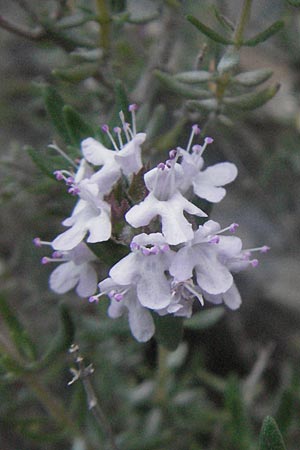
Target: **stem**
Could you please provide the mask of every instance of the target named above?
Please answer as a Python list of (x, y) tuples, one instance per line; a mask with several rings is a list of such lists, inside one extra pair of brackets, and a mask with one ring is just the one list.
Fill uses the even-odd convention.
[(109, 11), (106, 0), (96, 0), (96, 6), (98, 18), (98, 22), (100, 26), (100, 46), (103, 50), (106, 56), (109, 52), (111, 44), (110, 40), (111, 28), (111, 20)]
[(249, 20), (251, 11), (252, 1), (253, 0), (244, 0), (244, 2), (240, 16), (239, 20), (236, 27), (233, 38), (235, 43), (235, 45), (238, 49), (242, 44), (243, 40), (243, 36), (244, 30), (246, 25)]

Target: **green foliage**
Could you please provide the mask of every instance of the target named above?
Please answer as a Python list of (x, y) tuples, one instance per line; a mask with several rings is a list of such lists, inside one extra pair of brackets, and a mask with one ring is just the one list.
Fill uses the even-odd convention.
[(0, 294), (0, 315), (2, 319), (7, 327), (9, 331), (12, 341), (20, 355), (26, 359), (30, 360), (34, 360), (37, 354), (35, 346), (27, 331), (23, 325), (19, 320), (17, 316), (9, 304), (6, 300), (4, 294)]
[(264, 421), (261, 429), (259, 441), (259, 450), (286, 450), (281, 434), (275, 421), (271, 416), (267, 416)]
[(63, 118), (65, 124), (69, 134), (72, 143), (76, 148), (80, 148), (81, 141), (88, 137), (94, 137), (95, 133), (92, 127), (87, 123), (83, 119), (79, 113), (72, 107), (68, 105), (64, 105), (62, 110)]
[(191, 23), (202, 33), (215, 42), (225, 45), (231, 45), (235, 42), (231, 39), (223, 36), (218, 33), (211, 28), (204, 24), (196, 18), (191, 15), (189, 15), (185, 18)]
[(156, 330), (155, 337), (158, 343), (163, 346), (167, 349), (171, 351), (176, 350), (182, 339), (183, 331), (183, 319), (179, 317), (161, 316), (157, 314), (153, 314), (153, 318), (155, 323)]
[(284, 22), (282, 21), (277, 21), (274, 23), (266, 29), (252, 38), (247, 40), (243, 42), (243, 45), (248, 46), (255, 46), (265, 41), (274, 35), (284, 27)]

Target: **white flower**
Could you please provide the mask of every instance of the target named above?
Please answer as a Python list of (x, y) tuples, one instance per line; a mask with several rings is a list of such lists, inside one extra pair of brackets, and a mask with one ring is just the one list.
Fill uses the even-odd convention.
[(128, 314), (128, 319), (130, 328), (133, 335), (139, 342), (146, 342), (154, 335), (155, 329), (153, 319), (149, 310), (141, 305), (137, 296), (136, 285), (122, 286), (117, 284), (110, 278), (108, 278), (99, 283), (100, 295), (107, 294), (111, 301), (108, 311), (109, 318), (119, 318), (124, 314)]
[(149, 235), (143, 234), (134, 237), (131, 244), (132, 252), (121, 260), (114, 266), (110, 270), (109, 275), (116, 284), (123, 286), (135, 285), (138, 299), (142, 306), (155, 310), (165, 308), (171, 301), (171, 295), (169, 282), (165, 273), (169, 268), (174, 252), (170, 250), (162, 234), (158, 233), (154, 233)]
[(79, 183), (77, 187), (80, 199), (75, 207), (71, 216), (63, 221), (63, 225), (70, 227), (68, 230), (56, 237), (53, 242), (53, 249), (67, 251), (72, 249), (78, 245), (83, 240), (87, 233), (89, 233), (87, 240), (87, 242), (93, 243), (105, 241), (109, 239), (111, 235), (110, 205), (101, 198), (98, 186), (89, 182), (89, 180), (85, 179)]
[(234, 282), (231, 286), (226, 292), (215, 295), (209, 294), (205, 292), (203, 292), (203, 296), (204, 296), (206, 300), (214, 304), (219, 304), (223, 303), (231, 309), (234, 310), (238, 309), (240, 306), (242, 301), (241, 300), (240, 294)]
[(193, 277), (193, 270), (195, 272), (197, 283), (201, 290), (214, 295), (224, 293), (232, 286), (233, 278), (226, 264), (226, 260), (231, 257), (240, 253), (243, 244), (239, 238), (231, 236), (217, 236), (221, 232), (219, 223), (209, 220), (194, 233), (194, 239), (181, 248), (177, 253), (170, 267), (170, 273), (174, 276), (177, 281), (184, 281)]
[(214, 203), (222, 200), (226, 194), (226, 190), (221, 186), (223, 186), (233, 181), (237, 175), (237, 169), (234, 164), (227, 162), (220, 163), (210, 166), (203, 170), (204, 161), (202, 155), (207, 145), (213, 142), (212, 138), (205, 138), (205, 142), (203, 146), (198, 145), (194, 145), (191, 150), (178, 149), (182, 158), (181, 166), (182, 166), (184, 173), (184, 181), (180, 188), (182, 193), (186, 193), (191, 186), (195, 195)]
[(132, 207), (127, 213), (125, 217), (128, 223), (135, 228), (148, 225), (155, 216), (160, 216), (162, 225), (162, 232), (168, 244), (175, 245), (193, 239), (193, 231), (192, 226), (184, 216), (184, 212), (202, 217), (208, 216), (203, 211), (187, 200), (181, 193), (179, 189), (184, 175), (181, 166), (173, 161), (169, 161), (169, 165), (162, 164), (146, 173), (144, 177), (145, 183), (147, 188), (150, 192), (144, 201)]
[(43, 263), (54, 262), (58, 262), (61, 264), (53, 270), (50, 276), (49, 281), (50, 288), (55, 292), (59, 294), (63, 294), (76, 287), (77, 294), (81, 297), (89, 297), (97, 290), (97, 274), (91, 262), (97, 259), (95, 256), (84, 243), (81, 243), (70, 251), (64, 252), (54, 252), (53, 258), (44, 257), (42, 261)]

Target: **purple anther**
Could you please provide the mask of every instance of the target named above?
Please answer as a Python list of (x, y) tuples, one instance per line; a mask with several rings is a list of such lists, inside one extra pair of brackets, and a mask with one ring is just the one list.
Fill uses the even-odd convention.
[(265, 245), (261, 247), (260, 252), (263, 253), (267, 253), (270, 249), (270, 247), (266, 245)]
[(216, 244), (218, 244), (220, 242), (220, 238), (219, 236), (216, 236), (212, 237), (209, 241), (209, 243)]
[(113, 130), (116, 134), (120, 134), (122, 131), (120, 127), (114, 127)]
[(176, 158), (177, 154), (177, 150), (173, 149), (171, 151), (170, 149), (169, 156), (171, 160)]
[(142, 254), (145, 256), (147, 256), (151, 254), (151, 249), (145, 247), (143, 248), (142, 249)]
[(206, 137), (204, 140), (204, 141), (206, 144), (210, 144), (214, 142), (214, 139), (211, 137)]
[(128, 111), (131, 112), (136, 111), (138, 108), (137, 104), (130, 104), (128, 108)]
[(54, 251), (52, 254), (52, 258), (59, 259), (57, 258), (62, 258), (63, 255), (61, 251)]
[(150, 249), (150, 253), (154, 255), (156, 255), (160, 253), (160, 248), (156, 245), (155, 245)]
[(163, 170), (164, 170), (166, 166), (165, 165), (164, 163), (159, 163), (157, 166), (158, 169)]
[(44, 265), (50, 262), (50, 259), (48, 257), (44, 256), (43, 258), (42, 256), (41, 263), (42, 264)]
[(161, 252), (164, 253), (168, 252), (170, 249), (169, 245), (167, 244), (163, 244), (160, 248)]
[(197, 144), (195, 144), (194, 146), (193, 144), (192, 151), (196, 154), (201, 154), (203, 149), (201, 145)]
[(171, 168), (172, 166), (172, 162), (174, 161), (170, 159), (165, 162), (165, 166), (168, 168)]
[(140, 247), (137, 243), (133, 242), (131, 242), (130, 247), (131, 251), (138, 250)]
[(74, 182), (74, 178), (70, 176), (71, 177), (69, 177), (64, 181), (66, 181), (66, 185), (71, 186), (72, 186), (72, 185)]
[(251, 252), (249, 251), (244, 251), (242, 257), (242, 259), (246, 260), (250, 260), (249, 259), (251, 256)]
[(98, 303), (99, 301), (99, 297), (95, 295), (91, 296), (90, 296), (88, 300), (90, 303)]
[(239, 224), (237, 223), (233, 223), (229, 226), (229, 230), (231, 233), (235, 233), (235, 232), (239, 226)]
[(79, 194), (80, 191), (78, 187), (76, 186), (74, 186), (68, 189), (68, 193), (75, 196)]
[(259, 263), (260, 262), (256, 259), (254, 259), (250, 261), (251, 266), (253, 267), (257, 267)]
[(59, 170), (55, 170), (57, 171), (53, 171), (55, 172), (53, 173), (56, 178), (56, 180), (60, 181), (64, 179), (64, 177), (61, 171)]
[(195, 135), (201, 134), (200, 133), (201, 131), (198, 125), (196, 124), (195, 123), (192, 127), (192, 129)]
[(109, 126), (107, 124), (103, 124), (105, 125), (101, 125), (103, 126), (101, 127), (103, 132), (107, 133), (109, 130)]
[(122, 293), (115, 293), (113, 297), (115, 301), (116, 300), (117, 302), (121, 302), (119, 301), (123, 300), (124, 296)]
[(42, 242), (40, 238), (38, 237), (37, 237), (33, 239), (33, 243), (36, 247), (40, 247), (42, 246)]

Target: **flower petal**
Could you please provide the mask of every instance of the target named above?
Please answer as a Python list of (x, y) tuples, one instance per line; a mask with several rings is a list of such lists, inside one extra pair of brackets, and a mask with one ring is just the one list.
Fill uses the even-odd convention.
[(51, 274), (49, 280), (50, 289), (59, 294), (63, 294), (67, 292), (75, 287), (79, 279), (80, 273), (80, 268), (71, 261), (58, 265)]
[(77, 294), (81, 297), (88, 297), (95, 293), (96, 289), (97, 289), (97, 276), (96, 272), (92, 266), (91, 264), (85, 263), (87, 264), (82, 264), (80, 267), (80, 274), (79, 281), (78, 285), (76, 289)]

